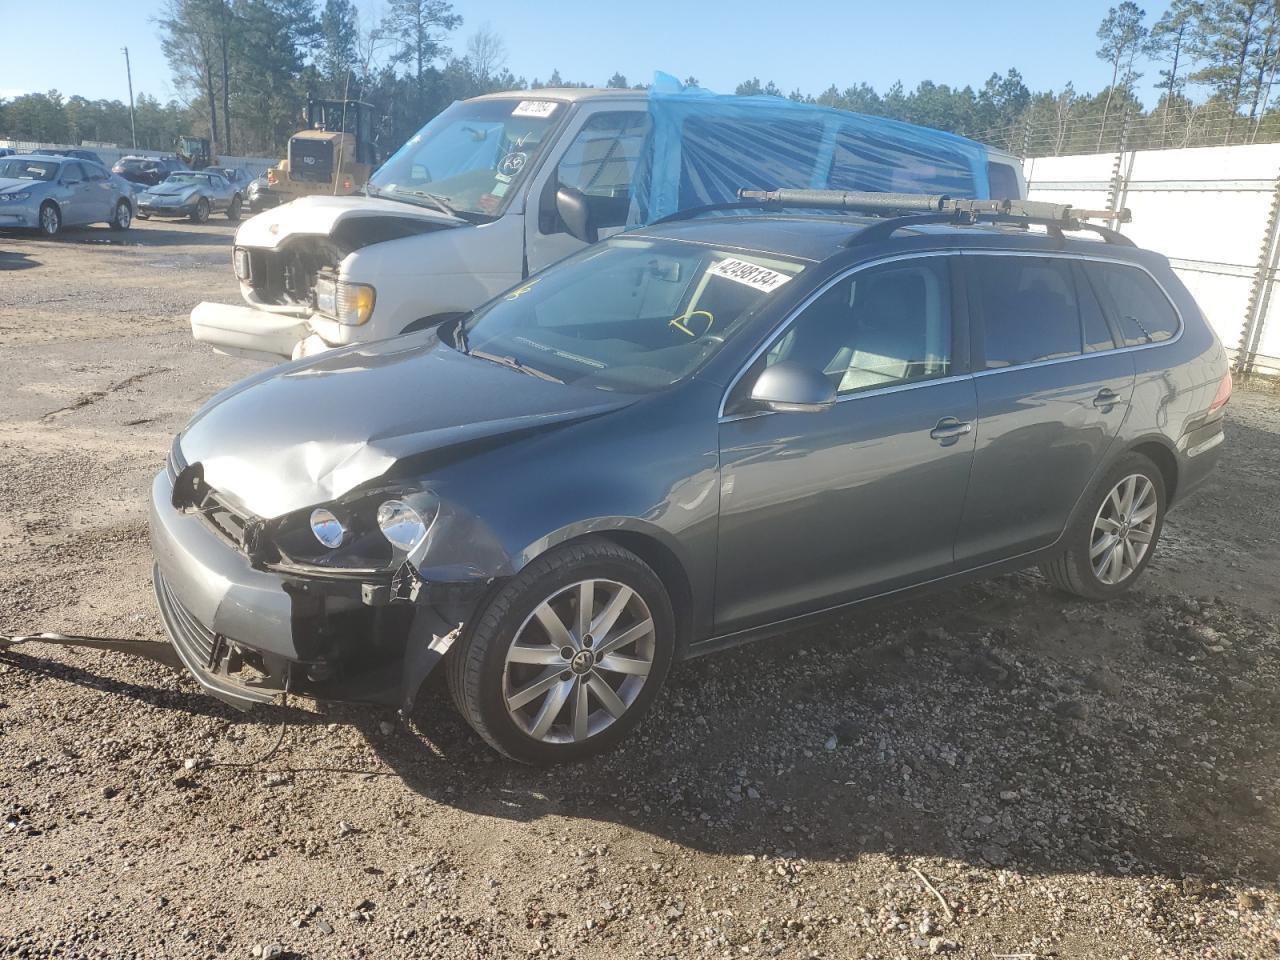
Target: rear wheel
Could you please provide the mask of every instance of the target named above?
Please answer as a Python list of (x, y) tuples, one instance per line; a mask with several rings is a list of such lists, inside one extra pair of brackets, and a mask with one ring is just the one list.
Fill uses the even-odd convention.
[(41, 207), (39, 213), (39, 228), (42, 234), (48, 237), (54, 237), (60, 232), (62, 224), (60, 211), (56, 204), (47, 200)]
[(124, 200), (120, 200), (117, 204), (109, 225), (112, 230), (122, 231), (128, 229), (132, 221), (132, 209), (129, 203)]
[(657, 696), (674, 654), (674, 620), (669, 598), (657, 574), (634, 554), (606, 540), (591, 539), (559, 548), (537, 559), (502, 587), (468, 626), (451, 655), (448, 676), (453, 697), (464, 717), (490, 745), (520, 762), (545, 764), (580, 759), (614, 747), (636, 724)]
[(227, 219), (233, 222), (237, 221), (241, 218), (242, 210), (242, 199), (238, 193), (233, 198), (226, 213)]
[(196, 223), (203, 224), (208, 221), (210, 214), (210, 208), (208, 200), (202, 197), (197, 202), (195, 209), (191, 215), (191, 220)]
[(1150, 561), (1162, 530), (1166, 501), (1163, 476), (1153, 462), (1142, 454), (1130, 453), (1120, 459), (1095, 484), (1067, 535), (1063, 553), (1053, 560), (1041, 565), (1042, 572), (1051, 583), (1063, 590), (1089, 599), (1104, 600), (1122, 593), (1132, 585)]

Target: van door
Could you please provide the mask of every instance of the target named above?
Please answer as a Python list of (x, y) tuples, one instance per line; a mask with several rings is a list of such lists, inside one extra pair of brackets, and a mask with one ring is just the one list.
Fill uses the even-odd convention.
[[(534, 178), (527, 196), (525, 222), (527, 272), (532, 273), (626, 227), (632, 199), (632, 181), (638, 157), (647, 140), (649, 120), (643, 100), (633, 104), (604, 103), (588, 105), (566, 131), (559, 154)], [(577, 223), (571, 227), (564, 214)]]
[(1052, 544), (1065, 528), (1075, 503), (1089, 485), (1127, 414), (1136, 378), (1132, 353), (1117, 351), (1116, 336), (1083, 274), (1069, 258), (1000, 253), (961, 255), (968, 281), (978, 425), (973, 467), (956, 546), (957, 565), (963, 569), (1019, 555)]

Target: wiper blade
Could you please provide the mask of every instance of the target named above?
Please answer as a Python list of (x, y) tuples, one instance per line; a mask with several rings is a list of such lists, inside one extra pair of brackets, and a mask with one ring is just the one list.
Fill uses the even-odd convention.
[(453, 207), (442, 197), (425, 191), (411, 190), (397, 190), (396, 193), (403, 193), (429, 200), (433, 206), (445, 213), (456, 218), (461, 218), (457, 210)]
[(477, 350), (471, 349), (464, 351), (470, 356), (479, 358), (522, 373), (552, 382), (563, 384), (563, 380), (551, 374), (533, 367), (527, 366), (514, 357), (493, 354)]

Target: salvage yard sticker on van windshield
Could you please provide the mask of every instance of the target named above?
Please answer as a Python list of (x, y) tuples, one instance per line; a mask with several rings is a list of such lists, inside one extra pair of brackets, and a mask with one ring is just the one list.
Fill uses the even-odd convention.
[(792, 278), (785, 274), (741, 259), (727, 258), (720, 261), (708, 270), (708, 275), (721, 277), (741, 283), (763, 292), (771, 292)]
[(514, 108), (511, 115), (515, 117), (524, 117), (545, 118), (550, 117), (558, 105), (556, 101), (523, 100)]

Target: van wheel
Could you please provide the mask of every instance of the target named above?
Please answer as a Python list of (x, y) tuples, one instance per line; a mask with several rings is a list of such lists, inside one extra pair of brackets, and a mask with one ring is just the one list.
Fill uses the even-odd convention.
[(1067, 532), (1064, 551), (1056, 558), (1041, 565), (1041, 570), (1050, 583), (1064, 591), (1093, 600), (1105, 600), (1124, 592), (1134, 583), (1150, 561), (1158, 542), (1165, 514), (1166, 494), (1162, 474), (1151, 460), (1139, 453), (1128, 453), (1099, 478), (1084, 501), (1085, 505)]
[(448, 680), (455, 703), (470, 725), (494, 748), (518, 761), (540, 765), (581, 759), (612, 748), (641, 720), (663, 684), (674, 654), (674, 618), (668, 595), (659, 577), (636, 555), (606, 540), (592, 538), (557, 548), (536, 559), (497, 591), (464, 631), (449, 657)]

